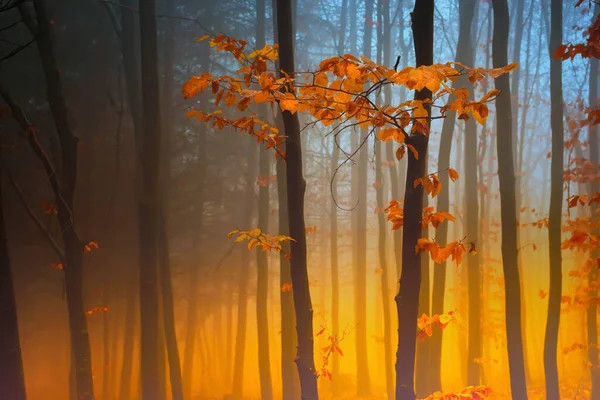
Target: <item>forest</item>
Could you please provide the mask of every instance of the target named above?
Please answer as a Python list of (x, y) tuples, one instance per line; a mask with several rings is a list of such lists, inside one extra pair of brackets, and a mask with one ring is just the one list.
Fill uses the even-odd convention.
[(429, 399), (600, 400), (599, 309), (600, 297), (600, 161), (599, 146), (600, 0), (0, 0), (0, 400), (64, 400)]

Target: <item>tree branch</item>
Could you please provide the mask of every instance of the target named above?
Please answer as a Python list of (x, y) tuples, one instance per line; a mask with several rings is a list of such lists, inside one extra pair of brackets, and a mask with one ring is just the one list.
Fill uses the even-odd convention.
[(3, 159), (1, 161), (3, 167), (6, 172), (10, 182), (18, 196), (25, 210), (31, 219), (34, 223), (39, 229), (48, 243), (52, 248), (59, 258), (62, 263), (66, 263), (66, 259), (63, 251), (56, 241), (54, 239), (46, 226), (40, 220), (29, 206), (22, 191), (16, 182), (12, 173), (9, 167)]

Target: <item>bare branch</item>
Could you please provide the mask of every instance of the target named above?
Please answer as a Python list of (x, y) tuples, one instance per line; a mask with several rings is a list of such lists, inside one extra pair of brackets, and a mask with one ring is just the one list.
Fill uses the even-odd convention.
[(50, 246), (59, 258), (62, 263), (66, 263), (66, 259), (62, 249), (54, 239), (48, 229), (28, 205), (24, 194), (16, 182), (12, 173), (9, 167), (2, 157), (1, 161), (3, 169), (5, 170), (11, 184), (18, 196), (25, 210), (31, 219), (38, 228)]

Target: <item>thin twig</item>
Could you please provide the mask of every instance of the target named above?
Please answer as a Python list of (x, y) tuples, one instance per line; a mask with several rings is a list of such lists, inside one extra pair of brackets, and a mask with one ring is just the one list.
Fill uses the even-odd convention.
[(62, 263), (66, 262), (66, 258), (62, 249), (54, 239), (46, 226), (40, 220), (29, 206), (21, 189), (16, 182), (10, 168), (2, 158), (0, 161), (4, 170), (5, 170), (11, 184), (18, 196), (25, 210), (31, 219), (38, 228), (50, 246), (59, 258)]

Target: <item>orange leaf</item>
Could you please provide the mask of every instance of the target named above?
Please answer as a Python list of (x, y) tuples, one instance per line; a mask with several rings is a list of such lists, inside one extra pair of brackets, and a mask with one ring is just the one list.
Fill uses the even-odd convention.
[(409, 149), (412, 153), (415, 159), (418, 160), (418, 153), (414, 146), (410, 145), (412, 144), (407, 144), (407, 145)]
[(459, 178), (459, 175), (457, 171), (451, 168), (448, 169), (449, 178), (454, 182)]

